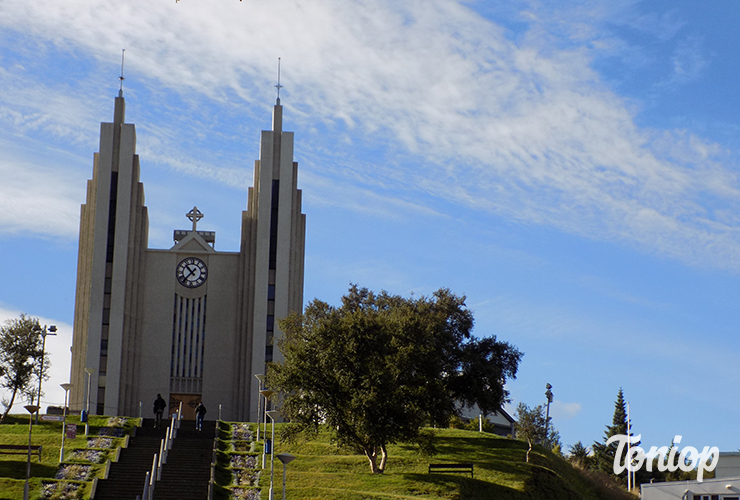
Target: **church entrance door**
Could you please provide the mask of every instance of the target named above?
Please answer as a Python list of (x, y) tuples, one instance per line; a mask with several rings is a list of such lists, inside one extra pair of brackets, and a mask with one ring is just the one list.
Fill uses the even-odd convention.
[(195, 420), (195, 409), (202, 399), (202, 394), (170, 394), (169, 412), (170, 416), (176, 412), (179, 406), (180, 402), (182, 402), (182, 418), (186, 420)]

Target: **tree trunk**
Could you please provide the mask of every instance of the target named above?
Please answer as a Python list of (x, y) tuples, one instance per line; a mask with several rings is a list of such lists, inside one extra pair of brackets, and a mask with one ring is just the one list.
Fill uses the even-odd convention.
[(381, 462), (379, 468), (380, 473), (384, 472), (387, 460), (387, 451), (385, 445), (381, 445)]
[(374, 447), (365, 447), (364, 452), (369, 461), (372, 474), (377, 474), (377, 465), (376, 463), (377, 455)]
[(13, 391), (11, 395), (11, 398), (6, 410), (0, 418), (0, 423), (2, 423), (5, 419), (9, 413), (13, 405), (16, 396), (17, 390), (17, 386)]
[(384, 444), (381, 448), (381, 462), (379, 467), (377, 461), (377, 454), (378, 448), (374, 446), (365, 448), (364, 452), (369, 461), (372, 474), (382, 474), (384, 471), (385, 464), (387, 456)]
[(532, 449), (532, 441), (533, 440), (529, 439), (528, 440), (529, 447), (526, 453), (526, 463), (529, 463), (529, 459), (530, 453)]

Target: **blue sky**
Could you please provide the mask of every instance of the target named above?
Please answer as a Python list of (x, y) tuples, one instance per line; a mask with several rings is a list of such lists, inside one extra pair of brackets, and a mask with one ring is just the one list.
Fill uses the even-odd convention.
[(0, 251), (4, 265), (0, 318), (15, 317), (23, 311), (61, 329), (47, 344), (53, 364), (52, 379), (45, 383), (45, 403), (63, 403), (60, 383), (67, 382), (73, 319), (79, 213), (98, 146), (99, 122), (112, 120), (122, 49), (126, 49), (124, 90), (128, 122), (136, 124), (153, 248), (170, 248), (172, 230), (189, 227), (184, 215), (196, 204), (206, 215), (199, 226), (217, 232), (216, 249), (238, 250), (239, 226), (258, 153), (259, 130), (269, 128), (280, 56), (286, 129), (294, 132), (307, 224), (305, 298), (336, 303), (351, 283), (399, 294), (429, 294), (442, 286), (464, 295), (476, 318), (476, 336), (497, 335), (525, 352), (517, 379), (508, 384), (513, 403), (544, 404), (545, 383), (552, 383), (555, 400), (551, 413), (565, 445), (602, 439), (620, 386), (630, 404), (635, 429), (645, 445), (666, 445), (678, 434), (684, 445), (740, 450), (738, 388), (740, 384), (740, 190), (738, 96), (740, 2), (632, 1), (489, 2), (421, 1), (239, 1), (121, 2), (4, 0), (0, 7)]

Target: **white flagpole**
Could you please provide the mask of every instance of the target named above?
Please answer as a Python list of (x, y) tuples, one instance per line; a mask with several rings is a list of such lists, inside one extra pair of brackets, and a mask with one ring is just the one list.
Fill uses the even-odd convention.
[(632, 488), (632, 483), (631, 479), (632, 475), (631, 452), (631, 435), (630, 431), (631, 427), (630, 414), (630, 405), (627, 401), (627, 460), (627, 466), (628, 492), (631, 492)]

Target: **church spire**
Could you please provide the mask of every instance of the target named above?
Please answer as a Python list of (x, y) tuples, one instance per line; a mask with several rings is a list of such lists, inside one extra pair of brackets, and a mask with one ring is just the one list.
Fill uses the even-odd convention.
[(113, 123), (118, 124), (123, 124), (125, 121), (125, 101), (120, 91), (119, 92), (119, 96), (115, 98), (115, 103), (114, 118)]
[(284, 87), (280, 83), (280, 65), (281, 59), (279, 56), (278, 61), (278, 76), (277, 83), (275, 87), (277, 90), (277, 96), (276, 103), (274, 107), (273, 118), (273, 131), (278, 133), (282, 132), (282, 107), (280, 101), (280, 89)]
[(118, 96), (115, 100), (115, 104), (114, 117), (113, 123), (119, 124), (123, 124), (125, 120), (125, 101), (123, 97), (123, 90), (122, 92), (124, 76), (123, 75), (124, 61), (124, 57), (125, 49), (122, 49), (122, 54), (121, 73), (119, 77), (120, 84)]
[(124, 66), (124, 61), (125, 49), (122, 49), (121, 70), (120, 77), (119, 75), (120, 84), (119, 93), (118, 97), (123, 97), (123, 90), (122, 92), (124, 78), (123, 74)]
[(276, 105), (280, 105), (280, 89), (284, 87), (280, 84), (281, 60), (279, 56), (278, 61), (278, 74), (277, 83), (275, 86), (277, 90), (277, 94)]

